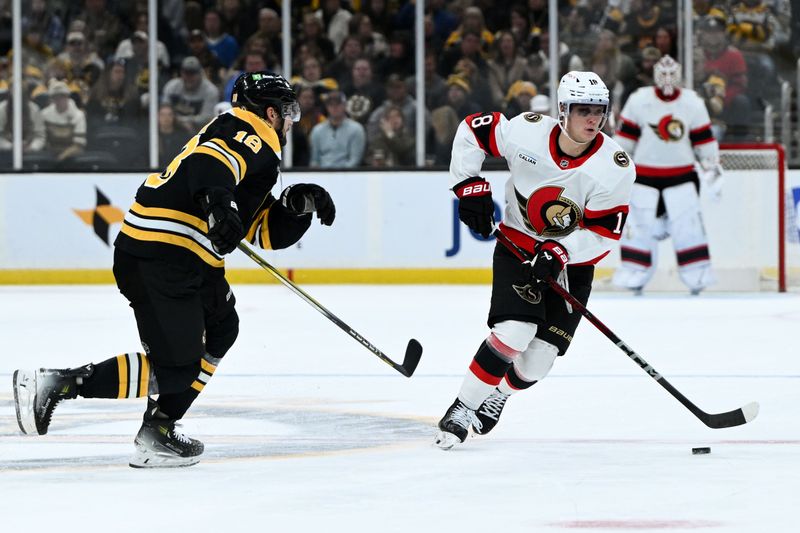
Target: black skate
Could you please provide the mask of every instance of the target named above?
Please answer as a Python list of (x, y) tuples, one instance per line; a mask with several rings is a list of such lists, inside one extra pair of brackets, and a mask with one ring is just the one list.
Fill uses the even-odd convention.
[(475, 428), (479, 428), (481, 423), (477, 418), (474, 411), (468, 407), (457, 398), (454, 402), (448, 409), (443, 417), (438, 424), (440, 431), (437, 435), (434, 444), (442, 449), (448, 450), (457, 444), (463, 443), (468, 435), (470, 424)]
[(476, 417), (481, 424), (477, 427), (473, 425), (474, 432), (481, 435), (488, 434), (497, 424), (505, 404), (510, 395), (503, 393), (496, 388), (492, 393), (480, 406), (476, 413)]
[(190, 466), (199, 462), (200, 457), (204, 450), (204, 445), (200, 441), (186, 436), (175, 428), (177, 420), (168, 418), (165, 414), (161, 412), (156, 401), (148, 397), (148, 406), (144, 416), (143, 423), (134, 441), (136, 453), (129, 463), (132, 468), (165, 468)]
[(77, 398), (78, 394), (78, 388), (82, 378), (89, 377), (93, 370), (92, 365), (88, 365), (75, 369), (41, 369), (33, 371), (25, 370), (15, 370), (13, 377), (13, 387), (17, 420), (22, 433), (43, 435), (47, 433), (55, 407), (61, 400)]

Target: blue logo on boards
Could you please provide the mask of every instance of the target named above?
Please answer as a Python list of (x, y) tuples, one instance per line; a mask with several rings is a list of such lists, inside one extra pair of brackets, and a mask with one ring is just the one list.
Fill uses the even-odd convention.
[[(452, 203), (452, 245), (450, 249), (445, 251), (445, 256), (450, 257), (454, 256), (460, 251), (461, 241), (461, 232), (462, 226), (475, 240), (486, 242), (490, 242), (496, 239), (492, 236), (485, 238), (478, 234), (471, 231), (466, 225), (462, 224), (458, 216), (458, 199), (454, 199)], [(502, 216), (501, 207), (494, 201), (494, 222), (499, 223)]]

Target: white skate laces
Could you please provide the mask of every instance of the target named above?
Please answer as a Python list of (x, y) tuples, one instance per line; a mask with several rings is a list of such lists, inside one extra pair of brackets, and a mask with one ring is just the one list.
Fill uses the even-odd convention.
[(474, 411), (470, 409), (465, 405), (459, 401), (459, 405), (450, 413), (450, 420), (467, 430), (471, 424), (478, 431), (482, 428), (482, 424), (476, 415)]
[[(506, 402), (510, 395), (501, 392), (496, 389), (483, 403), (478, 413), (485, 415), (493, 420), (498, 421), (501, 412)], [(476, 430), (480, 430), (482, 428), (476, 428)]]

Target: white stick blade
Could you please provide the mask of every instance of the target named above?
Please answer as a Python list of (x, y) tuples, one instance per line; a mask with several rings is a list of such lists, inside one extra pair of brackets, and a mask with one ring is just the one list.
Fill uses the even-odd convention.
[(741, 408), (744, 417), (746, 422), (750, 422), (757, 417), (759, 413), (760, 407), (758, 402), (752, 402)]

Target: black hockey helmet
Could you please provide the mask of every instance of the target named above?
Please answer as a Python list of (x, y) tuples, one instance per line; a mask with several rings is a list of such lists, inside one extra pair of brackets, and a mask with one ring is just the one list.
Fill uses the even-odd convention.
[(234, 84), (231, 100), (232, 105), (242, 107), (265, 119), (265, 107), (273, 107), (279, 111), (281, 116), (294, 122), (300, 121), (300, 108), (294, 91), (289, 83), (283, 76), (266, 71), (248, 72), (239, 75)]

